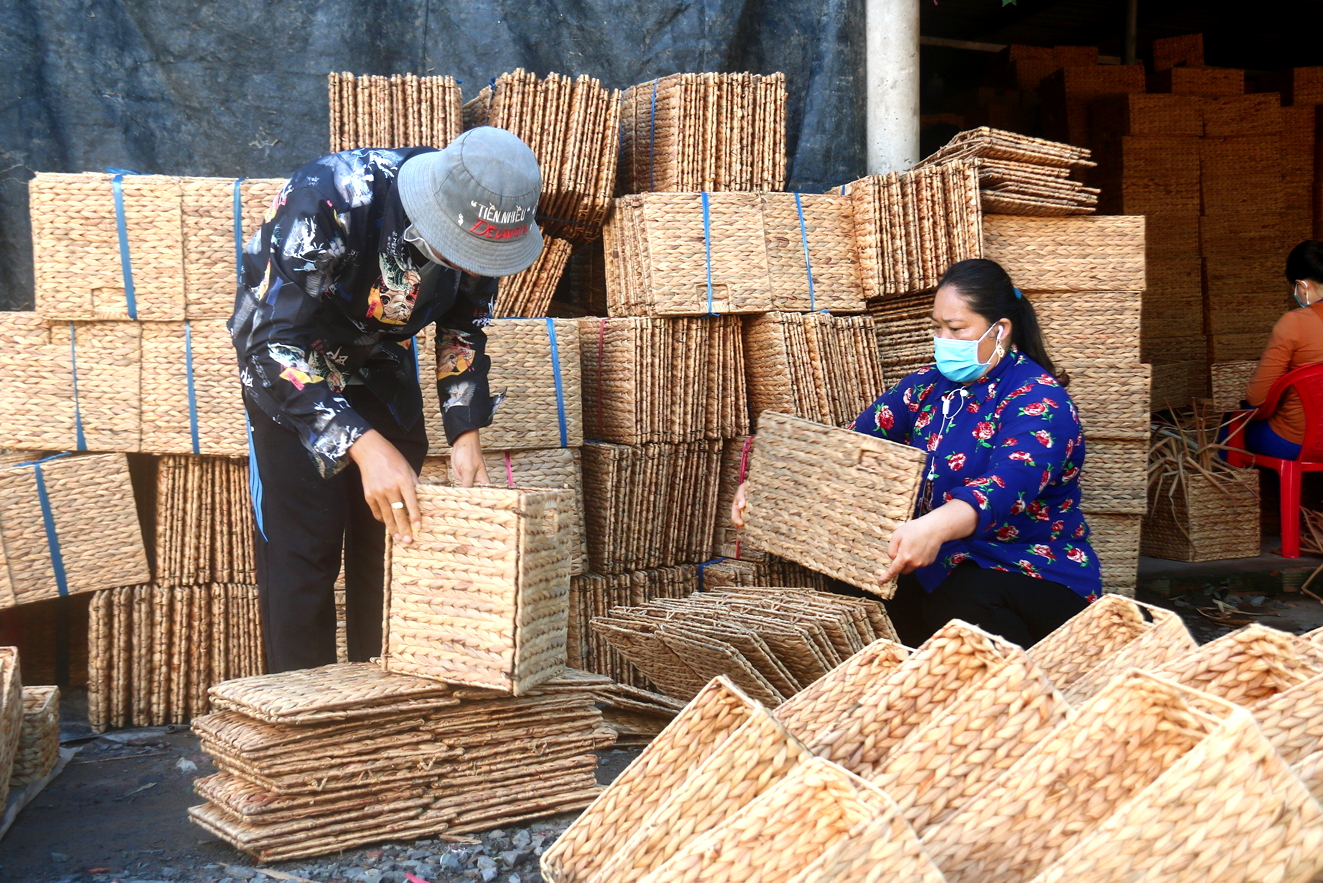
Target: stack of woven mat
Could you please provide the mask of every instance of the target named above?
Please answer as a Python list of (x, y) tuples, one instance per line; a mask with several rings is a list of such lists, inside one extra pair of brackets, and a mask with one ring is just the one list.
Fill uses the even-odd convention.
[(361, 148), (390, 148), (424, 146), (442, 148), (459, 136), (462, 127), (461, 91), (457, 82), (450, 76), (419, 76), (412, 74), (385, 76), (357, 76), (349, 72), (331, 72), (328, 76), (328, 95), (330, 134), (330, 153)]
[(759, 75), (747, 73), (680, 73), (639, 84), (626, 90), (623, 101), (619, 187), (622, 193), (780, 190), (785, 186), (786, 91), (784, 74)]
[(931, 881), (1186, 880), (1311, 879), (1323, 866), (1323, 812), (1302, 779), (1319, 789), (1317, 743), (1323, 724), (1318, 647), (1309, 640), (1254, 627), (1198, 649), (1175, 615), (1108, 595), (1028, 652), (957, 620), (912, 652), (884, 639), (872, 643), (772, 712), (724, 678), (713, 680), (542, 858), (543, 876), (558, 883), (606, 878), (615, 881), (739, 878), (790, 883), (836, 883), (891, 878)]
[(95, 732), (109, 728), (182, 724), (209, 711), (208, 688), (229, 679), (254, 675), (265, 670), (256, 586), (209, 583), (200, 585), (165, 587), (154, 585), (129, 586), (95, 593), (92, 600), (89, 630), (88, 718)]
[(205, 583), (236, 584), (253, 584), (257, 578), (253, 544), (255, 528), (249, 486), (249, 463), (243, 460), (207, 457), (163, 456), (156, 461), (155, 534), (155, 576), (157, 584), (163, 586), (193, 585)]
[(1058, 216), (1093, 213), (1097, 204), (1098, 191), (1070, 178), (1072, 172), (1095, 167), (1088, 149), (985, 127), (962, 132), (916, 167), (920, 168), (951, 163), (971, 163), (977, 174), (982, 212), (1022, 215)]
[(190, 810), (191, 819), (208, 831), (265, 861), (315, 856), (369, 843), (480, 830), (583, 807), (597, 795), (594, 752), (614, 739), (594, 704), (595, 691), (611, 687), (606, 679), (572, 672), (548, 683), (536, 694), (515, 698), (478, 690), (453, 689), (440, 682), (386, 672), (372, 664), (347, 664), (232, 681), (212, 688), (213, 713), (193, 725), (221, 772), (196, 781), (196, 791), (209, 802)]
[(656, 599), (643, 606), (620, 606), (592, 620), (592, 631), (667, 695), (688, 701), (713, 677), (725, 676), (746, 693), (773, 708), (828, 673), (847, 658), (879, 638), (897, 639), (881, 603), (802, 589), (770, 588), (732, 589), (699, 592), (681, 599)]
[(538, 157), (544, 189), (538, 207), (538, 218), (553, 235), (576, 243), (596, 239), (611, 203), (615, 183), (620, 109), (619, 92), (604, 88), (599, 81), (586, 75), (576, 78), (554, 73), (542, 79), (522, 68), (499, 77), (463, 107), (465, 128), (488, 125), (506, 129), (523, 139)]
[(498, 291), (494, 314), (499, 317), (521, 317), (533, 318), (548, 316), (552, 300), (567, 265), (572, 249), (571, 243), (567, 240), (544, 235), (543, 250), (531, 266), (518, 274), (498, 280)]
[(862, 312), (863, 293), (854, 246), (854, 225), (850, 200), (842, 196), (760, 192), (698, 193), (646, 193), (620, 198), (604, 231), (608, 305), (611, 316), (674, 316), (764, 312), (774, 310)]
[(872, 318), (865, 316), (833, 316), (821, 313), (770, 313), (744, 320), (743, 348), (753, 421), (764, 411), (778, 411), (837, 426), (852, 422), (885, 388)]

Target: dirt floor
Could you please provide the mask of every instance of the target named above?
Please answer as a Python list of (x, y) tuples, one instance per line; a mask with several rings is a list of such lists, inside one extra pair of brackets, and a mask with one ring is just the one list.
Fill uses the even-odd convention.
[[(286, 880), (310, 880), (325, 883), (454, 883), (461, 881), (528, 883), (541, 880), (536, 860), (574, 818), (567, 815), (520, 827), (490, 832), (462, 843), (435, 840), (380, 846), (315, 860), (280, 863), (271, 866), (290, 877), (274, 878), (261, 873), (255, 860), (223, 844), (187, 821), (186, 808), (199, 802), (191, 787), (193, 779), (214, 770), (188, 729), (156, 729), (114, 732), (93, 738), (86, 724), (85, 695), (73, 690), (62, 704), (62, 742), (80, 749), (66, 768), (20, 815), (0, 844), (0, 881), (79, 883), (157, 883)], [(1141, 591), (1140, 600), (1178, 610), (1197, 639), (1204, 643), (1250, 621), (1297, 633), (1323, 626), (1323, 602), (1299, 593), (1263, 596), (1213, 590), (1170, 597)], [(610, 782), (637, 753), (634, 749), (604, 752), (599, 767), (599, 782)], [(1210, 621), (1209, 614), (1227, 617), (1227, 624)]]

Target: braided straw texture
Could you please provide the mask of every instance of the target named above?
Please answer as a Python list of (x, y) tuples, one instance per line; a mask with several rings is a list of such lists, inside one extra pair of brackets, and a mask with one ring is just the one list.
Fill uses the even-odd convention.
[(1212, 406), (1215, 411), (1223, 412), (1239, 410), (1249, 382), (1258, 366), (1258, 360), (1240, 360), (1227, 362), (1217, 362), (1210, 365), (1212, 392)]
[(1295, 767), (1295, 771), (1302, 782), (1307, 787), (1311, 794), (1316, 800), (1323, 801), (1323, 751), (1317, 751), (1302, 759)]
[[(485, 329), (487, 337), (486, 353), (491, 360), (489, 386), (493, 396), (504, 395), (490, 426), (481, 429), (482, 447), (499, 451), (561, 447), (558, 401), (551, 338), (545, 319), (501, 319), (492, 321)], [(575, 320), (560, 319), (554, 321), (566, 425), (566, 447), (580, 447), (584, 438), (579, 334)], [(427, 380), (436, 364), (434, 329), (430, 326), (416, 336), (417, 356), (424, 380), (421, 384), (430, 449), (436, 453), (448, 450), (436, 384)]]
[(523, 317), (534, 318), (547, 316), (557, 287), (565, 270), (573, 245), (567, 240), (545, 235), (543, 248), (535, 262), (521, 273), (498, 279), (498, 291), (494, 315), (498, 317)]
[(451, 488), (423, 485), (416, 489), (422, 524), (409, 545), (393, 544), (389, 556), (382, 663), (386, 670), (521, 695), (564, 670), (569, 587), (568, 535), (559, 513), (570, 505), (572, 494), (561, 490), (529, 491), (498, 488)]
[(0, 802), (7, 805), (13, 766), (21, 735), (24, 708), (18, 651), (16, 647), (0, 647)]
[(1184, 656), (1152, 670), (1157, 674), (1190, 688), (1215, 695), (1229, 702), (1248, 707), (1297, 686), (1323, 672), (1323, 654), (1290, 634), (1255, 624), (1212, 641)]
[(894, 808), (885, 793), (836, 765), (817, 758), (802, 763), (780, 781), (712, 831), (686, 844), (670, 861), (641, 879), (641, 883), (670, 883), (674, 881), (756, 881), (760, 883), (788, 883), (821, 856), (844, 839), (860, 824)]
[(1130, 800), (1174, 770), (1162, 785), (1175, 785), (1186, 772), (1178, 763), (1219, 731), (1226, 719), (1236, 711), (1233, 706), (1138, 671), (1114, 680), (1106, 689), (1076, 709), (1072, 716), (954, 815), (925, 833), (923, 843), (950, 881), (1030, 880), (1075, 847), (1104, 820), (1125, 808)]
[(1323, 675), (1316, 675), (1261, 700), (1248, 707), (1264, 734), (1288, 763), (1298, 765), (1323, 745)]
[(1109, 438), (1088, 438), (1087, 453), (1080, 477), (1082, 505), (1086, 511), (1116, 514), (1145, 515), (1148, 509), (1147, 482), (1148, 441), (1144, 438), (1113, 439)]
[(1088, 512), (1086, 516), (1089, 529), (1089, 542), (1099, 560), (1104, 590), (1133, 597), (1137, 583), (1138, 558), (1140, 553), (1142, 517), (1135, 515)]
[(331, 152), (368, 148), (410, 145), (423, 145), (442, 148), (458, 137), (462, 130), (462, 90), (454, 78), (446, 76), (421, 77), (411, 74), (386, 76), (356, 75), (350, 72), (330, 72), (328, 76), (328, 106)]
[(186, 341), (191, 343), (192, 379), (196, 406), (199, 453), (203, 455), (242, 456), (248, 452), (241, 387), (232, 341), (223, 319), (208, 319), (191, 322), (187, 331), (183, 322), (145, 323), (142, 329), (142, 451), (163, 454), (193, 454)]
[(1146, 288), (1144, 218), (1140, 216), (1092, 216), (1056, 218), (991, 215), (983, 219), (982, 256), (1000, 263), (1017, 285), (1024, 290), (1077, 291), (1141, 291)]
[(877, 816), (858, 824), (844, 837), (831, 846), (798, 875), (792, 878), (791, 883), (880, 883), (884, 881), (903, 880), (907, 883), (945, 883), (945, 879), (936, 865), (924, 850), (918, 837), (898, 810), (886, 806)]
[(255, 528), (249, 485), (249, 465), (246, 460), (180, 455), (156, 457), (155, 535), (155, 575), (158, 586), (182, 586), (209, 583), (253, 585), (257, 583), (254, 544)]
[[(36, 311), (47, 320), (129, 319), (111, 174), (38, 174), (29, 184), (29, 212), (32, 225)], [(124, 175), (122, 182), (125, 223), (138, 319), (156, 321), (185, 319), (185, 296), (180, 178), (166, 176)]]
[(1143, 555), (1192, 562), (1257, 557), (1261, 551), (1259, 477), (1256, 469), (1236, 470), (1235, 475), (1217, 480), (1202, 472), (1185, 469), (1178, 480), (1155, 480), (1149, 487), (1149, 514), (1145, 521), (1141, 544)]
[(1210, 880), (1225, 881), (1275, 880), (1307, 883), (1323, 868), (1323, 811), (1245, 712), (1237, 708), (1216, 728), (1143, 789), (1063, 852), (1033, 883), (1064, 883), (1068, 881), (1168, 881), (1179, 883)]
[(894, 641), (881, 638), (841, 662), (775, 710), (775, 716), (803, 741), (813, 742), (859, 702), (864, 684), (884, 682), (908, 656), (910, 651)]
[[(1113, 362), (1129, 365), (1140, 363), (1141, 317), (1143, 297), (1140, 291), (1092, 291), (1082, 295), (1078, 292), (1052, 290), (1025, 292), (1035, 310), (1048, 354), (1057, 365), (1066, 362)], [(1071, 393), (1075, 395), (1073, 371)]]
[(621, 879), (638, 880), (666, 863), (690, 842), (721, 825), (813, 756), (765, 710), (757, 706), (748, 720), (719, 745), (715, 753), (694, 770), (590, 879), (599, 883)]
[[(237, 278), (234, 203), (235, 180), (227, 178), (180, 177), (185, 302), (187, 319), (228, 319), (233, 311)], [(240, 227), (244, 243), (259, 230), (267, 214), (286, 182), (283, 178), (249, 178), (238, 184), (240, 201)]]
[(753, 716), (759, 707), (724, 679), (719, 678), (707, 685), (566, 831), (542, 857), (541, 870), (548, 879), (560, 883), (581, 883), (590, 879), (632, 836), (685, 780), (718, 750), (719, 746)]
[(619, 198), (604, 231), (608, 308), (612, 316), (680, 316), (822, 309), (837, 312), (860, 312), (864, 309), (862, 284), (853, 250), (853, 210), (847, 197), (832, 195), (801, 195), (798, 206), (793, 193), (709, 193), (706, 228), (702, 193), (648, 193)]
[(59, 757), (59, 688), (52, 686), (22, 688), (23, 716), (19, 739), (14, 759), (10, 787), (21, 788), (44, 777), (54, 769)]
[[(910, 447), (768, 411), (760, 417), (759, 438), (751, 459), (744, 540), (752, 547), (784, 557), (887, 598), (894, 592), (894, 582), (881, 586), (879, 578), (889, 564), (888, 544), (892, 530), (912, 517), (926, 455)], [(855, 505), (852, 500), (868, 500), (866, 510)]]
[[(122, 453), (66, 456), (43, 463), (41, 469), (70, 594), (144, 582), (150, 577), (126, 459)], [(0, 582), (0, 607), (59, 597), (51, 545), (45, 526), (33, 465), (15, 465), (0, 459), (0, 546), (4, 575)]]
[(312, 724), (426, 711), (457, 704), (445, 685), (432, 680), (391, 673), (372, 663), (344, 663), (299, 671), (239, 678), (218, 684), (209, 691), (214, 711), (237, 710), (256, 720), (287, 725)]
[[(562, 513), (571, 556), (570, 569), (572, 575), (584, 574), (589, 568), (584, 522), (584, 492), (580, 449), (573, 448), (548, 448), (539, 450), (505, 451), (483, 450), (484, 462), (493, 486), (533, 489), (558, 489), (572, 492), (572, 505)], [(448, 457), (428, 457), (418, 480), (425, 484), (456, 485), (456, 478)]]
[(1149, 435), (1150, 414), (1149, 410), (1151, 365), (1139, 363), (1124, 364), (1109, 360), (1080, 360), (1068, 358), (1057, 364), (1058, 368), (1067, 372), (1070, 378), (1069, 394), (1078, 411), (1081, 427), (1087, 439), (1147, 439)]

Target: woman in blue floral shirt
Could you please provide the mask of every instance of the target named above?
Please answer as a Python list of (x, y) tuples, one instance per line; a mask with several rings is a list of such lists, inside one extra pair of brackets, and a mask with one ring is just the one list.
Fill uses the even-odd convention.
[(895, 531), (890, 542), (891, 566), (882, 580), (899, 575), (897, 595), (887, 605), (903, 641), (914, 647), (951, 619), (960, 618), (1028, 648), (1101, 594), (1100, 571), (1080, 504), (1079, 478), (1086, 451), (1076, 410), (1045, 351), (1034, 310), (998, 263), (971, 259), (952, 265), (936, 291), (932, 316), (936, 364), (908, 376), (869, 407), (852, 425), (856, 431), (904, 443), (930, 453), (915, 518)]

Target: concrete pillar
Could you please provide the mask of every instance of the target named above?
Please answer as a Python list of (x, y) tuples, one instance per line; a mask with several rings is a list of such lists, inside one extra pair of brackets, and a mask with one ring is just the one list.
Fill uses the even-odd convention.
[(865, 0), (866, 34), (866, 157), (868, 174), (879, 174), (906, 169), (919, 160), (920, 91), (919, 38), (920, 0)]

